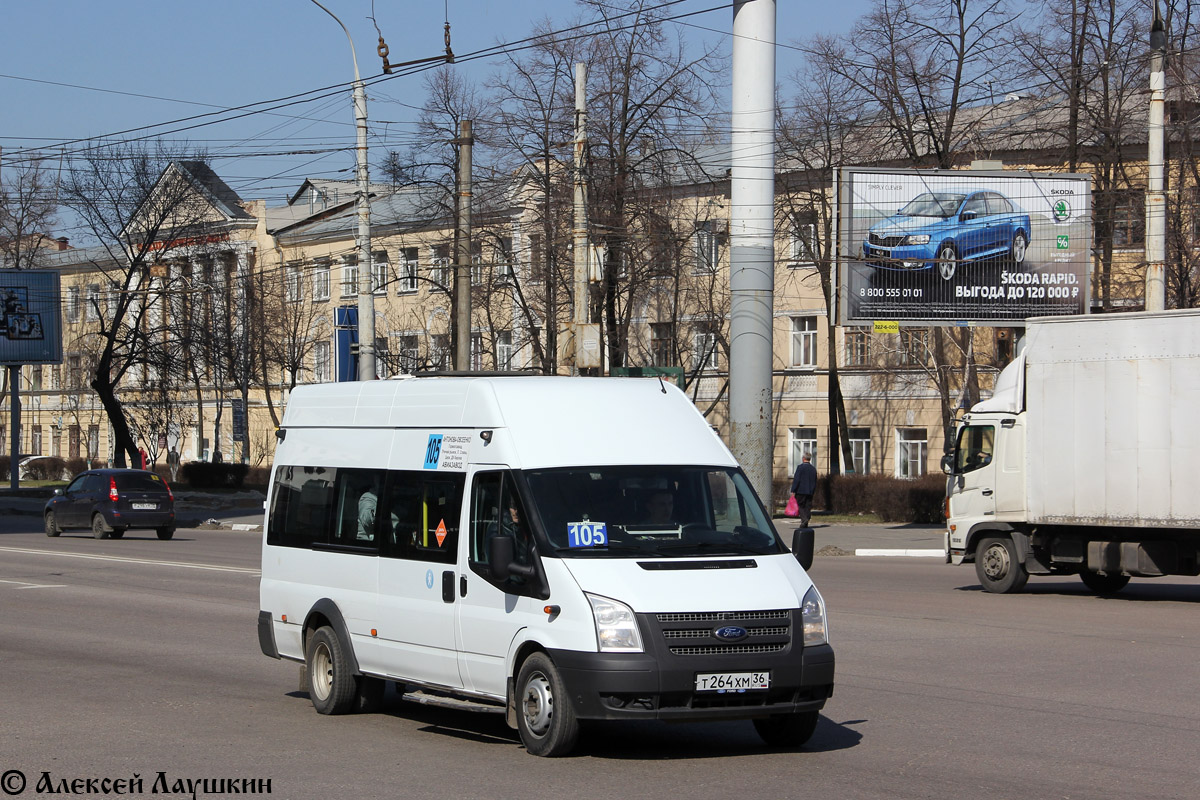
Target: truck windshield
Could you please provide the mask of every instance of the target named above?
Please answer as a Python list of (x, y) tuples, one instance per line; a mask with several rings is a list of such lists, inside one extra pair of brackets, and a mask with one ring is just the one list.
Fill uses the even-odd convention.
[(549, 539), (558, 554), (565, 557), (674, 557), (704, 555), (762, 555), (786, 552), (743, 473), (727, 467), (671, 466), (615, 466), (540, 470), (525, 472), (531, 498)]
[(925, 192), (917, 196), (899, 211), (899, 215), (948, 218), (954, 215), (966, 196), (962, 194)]

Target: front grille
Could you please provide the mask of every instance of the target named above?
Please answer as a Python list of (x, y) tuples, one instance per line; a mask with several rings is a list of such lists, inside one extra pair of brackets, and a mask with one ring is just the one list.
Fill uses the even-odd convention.
[[(792, 632), (795, 628), (792, 611), (787, 609), (742, 611), (663, 613), (654, 615), (650, 625), (672, 656), (682, 657), (697, 656), (758, 654), (786, 652), (792, 645)], [(746, 636), (733, 642), (716, 638), (716, 631), (729, 625), (745, 629)]]
[(871, 233), (868, 238), (868, 244), (875, 246), (889, 248), (893, 248), (899, 246), (904, 240), (905, 236), (881, 236), (877, 234)]
[(731, 622), (776, 619), (789, 619), (791, 613), (787, 610), (773, 610), (769, 611), (702, 612), (694, 613), (665, 613), (656, 615), (659, 623), (694, 622)]
[(670, 651), (673, 655), (682, 656), (751, 654), (772, 653), (780, 652), (786, 649), (787, 643), (775, 643), (777, 644), (728, 645), (692, 646), (670, 647)]

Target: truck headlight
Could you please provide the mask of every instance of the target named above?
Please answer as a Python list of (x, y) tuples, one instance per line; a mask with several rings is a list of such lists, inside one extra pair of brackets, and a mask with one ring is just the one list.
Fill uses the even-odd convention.
[(905, 237), (904, 244), (909, 245), (924, 245), (929, 243), (930, 239), (930, 235), (910, 235)]
[(600, 652), (643, 652), (643, 647), (635, 616), (631, 609), (624, 604), (608, 598), (586, 594), (591, 606), (597, 633)]
[(814, 585), (806, 592), (801, 608), (801, 612), (803, 635), (803, 646), (810, 646), (829, 643), (824, 602), (822, 597)]

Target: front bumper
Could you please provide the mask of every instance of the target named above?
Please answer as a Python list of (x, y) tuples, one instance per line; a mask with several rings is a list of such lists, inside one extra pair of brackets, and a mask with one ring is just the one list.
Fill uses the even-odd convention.
[(924, 246), (899, 246), (888, 248), (864, 244), (863, 249), (863, 258), (869, 265), (878, 269), (884, 269), (900, 271), (915, 271), (935, 268), (936, 260), (936, 254), (932, 253)]
[[(797, 641), (790, 641), (774, 652), (686, 655), (672, 653), (682, 639), (663, 637), (663, 627), (649, 615), (637, 615), (646, 652), (629, 654), (549, 650), (549, 654), (558, 668), (579, 719), (628, 719), (697, 720), (741, 719), (819, 710), (833, 694), (835, 658), (833, 648), (827, 644), (804, 647)], [(770, 689), (733, 692), (697, 692), (695, 686), (697, 673), (770, 671)], [(795, 611), (791, 627), (796, 637), (800, 636), (799, 611)], [(717, 648), (684, 647), (689, 650)]]

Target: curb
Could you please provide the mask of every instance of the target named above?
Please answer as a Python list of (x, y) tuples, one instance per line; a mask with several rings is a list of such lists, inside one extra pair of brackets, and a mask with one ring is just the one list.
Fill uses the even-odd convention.
[(898, 549), (874, 548), (859, 548), (854, 551), (854, 556), (883, 557), (931, 557), (944, 558), (946, 554), (943, 549), (922, 549), (918, 548)]

